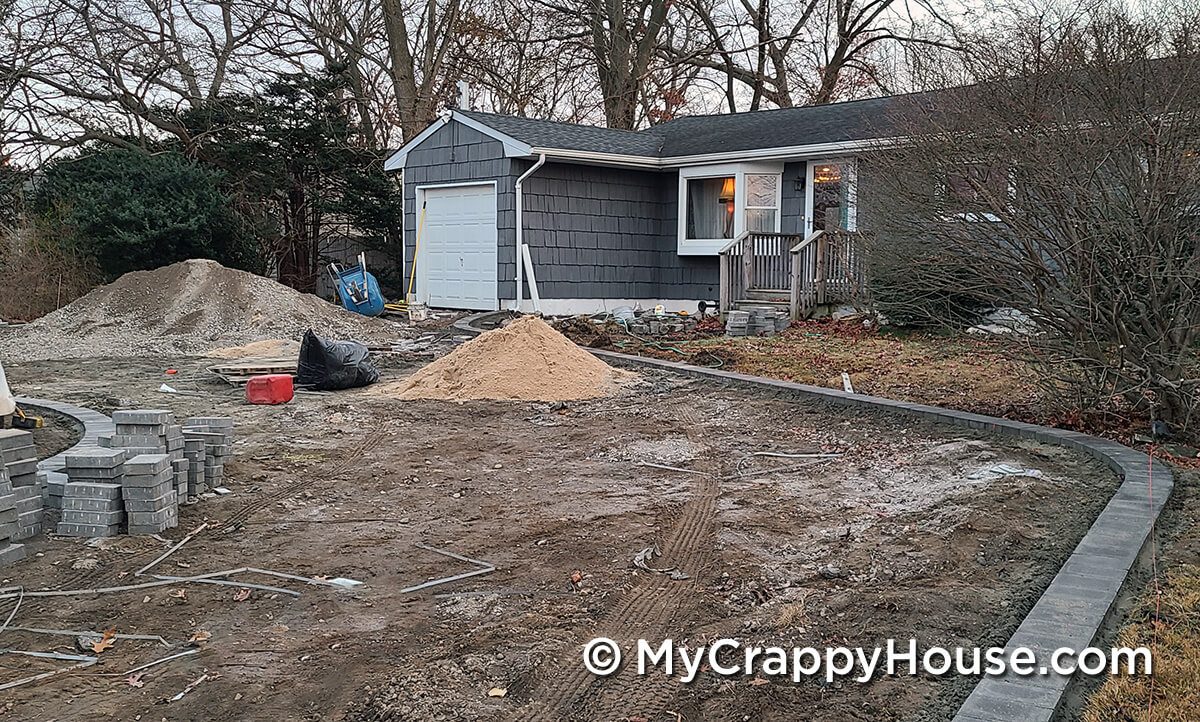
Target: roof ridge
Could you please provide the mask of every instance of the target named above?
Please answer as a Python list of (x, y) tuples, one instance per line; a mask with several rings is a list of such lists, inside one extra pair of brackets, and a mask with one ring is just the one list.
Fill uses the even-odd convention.
[(657, 126), (639, 130), (633, 130), (565, 121), (531, 117), (527, 116), (506, 114), (474, 110), (464, 110), (455, 108), (451, 112), (492, 117), (516, 119), (527, 121), (550, 124), (575, 128), (587, 128), (605, 131), (635, 135), (641, 135)]

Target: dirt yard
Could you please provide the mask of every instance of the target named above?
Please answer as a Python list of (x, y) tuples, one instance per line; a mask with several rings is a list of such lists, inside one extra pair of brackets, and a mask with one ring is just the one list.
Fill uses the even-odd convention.
[[(181, 645), (202, 636), (198, 652), (127, 679), (126, 670), (185, 649), (119, 638), (89, 670), (4, 692), (0, 719), (109, 720), (793, 720), (946, 720), (973, 680), (923, 677), (823, 684), (722, 678), (707, 670), (691, 685), (627, 672), (599, 681), (582, 669), (580, 647), (593, 636), (686, 640), (693, 644), (722, 637), (784, 645), (875, 645), (890, 637), (948, 646), (998, 643), (1006, 639), (1111, 494), (1117, 479), (1096, 464), (1054, 447), (988, 439), (968, 432), (653, 373), (610, 398), (565, 404), (397, 401), (359, 391), (300, 396), (286, 407), (256, 407), (204, 376), (201, 359), (44, 361), (5, 367), (18, 393), (68, 401), (106, 412), (126, 406), (234, 416), (239, 439), (225, 479), (233, 493), (180, 508), (180, 526), (164, 536), (174, 542), (206, 520), (210, 526), (154, 571), (182, 576), (249, 565), (308, 576), (349, 577), (365, 583), (349, 591), (258, 577), (244, 581), (288, 587), (302, 596), (193, 584), (111, 594), (25, 599), (11, 626), (158, 635)], [(98, 544), (48, 536), (30, 543), (28, 560), (0, 571), (5, 584), (34, 589), (77, 589), (135, 583), (132, 573), (168, 547), (152, 537), (117, 537)], [(494, 564), (497, 571), (406, 595), (401, 588), (472, 569), (470, 565), (416, 547), (426, 544)], [(74, 639), (5, 630), (6, 648), (75, 653)], [(0, 683), (67, 663), (0, 654)], [(687, 580), (634, 569), (633, 556), (656, 543), (664, 553), (651, 566), (678, 568)], [(172, 396), (156, 392), (169, 365), (181, 371), (171, 384), (203, 395)], [(998, 462), (1040, 473), (1003, 476), (980, 472)], [(819, 460), (760, 454), (839, 453)], [(388, 368), (384, 380), (401, 378), (413, 368)]]

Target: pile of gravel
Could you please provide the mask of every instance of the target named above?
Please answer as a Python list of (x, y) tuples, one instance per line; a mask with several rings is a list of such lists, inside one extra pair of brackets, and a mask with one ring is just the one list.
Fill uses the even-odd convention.
[(310, 328), (322, 336), (371, 343), (387, 343), (404, 334), (402, 325), (354, 314), (313, 295), (299, 292), (262, 276), (227, 268), (211, 260), (190, 260), (148, 271), (132, 272), (29, 324), (0, 328), (0, 356), (12, 361), (99, 357), (129, 357), (145, 355), (203, 355), (211, 350), (268, 339), (298, 339)]

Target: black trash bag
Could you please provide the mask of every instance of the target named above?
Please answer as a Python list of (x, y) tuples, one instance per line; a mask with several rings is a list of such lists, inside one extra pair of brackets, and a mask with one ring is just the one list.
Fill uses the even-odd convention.
[(371, 359), (369, 350), (362, 344), (352, 341), (332, 341), (321, 338), (310, 329), (305, 334), (300, 348), (296, 381), (297, 385), (322, 390), (339, 390), (367, 386), (379, 380), (379, 372)]

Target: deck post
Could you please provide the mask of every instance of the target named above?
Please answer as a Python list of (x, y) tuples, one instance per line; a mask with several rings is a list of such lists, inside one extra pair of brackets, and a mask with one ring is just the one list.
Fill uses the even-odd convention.
[(729, 254), (727, 250), (719, 254), (719, 312), (722, 317), (726, 316), (731, 306), (731, 274)]

